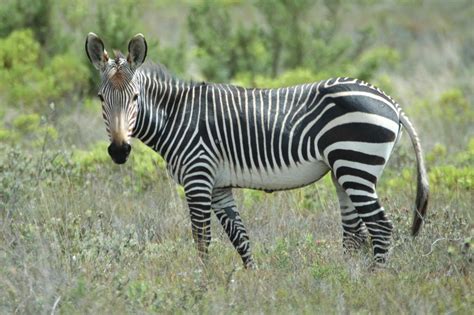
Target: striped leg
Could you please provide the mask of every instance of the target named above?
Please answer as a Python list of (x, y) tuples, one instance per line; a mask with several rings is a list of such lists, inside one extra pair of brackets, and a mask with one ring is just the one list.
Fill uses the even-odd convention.
[(204, 263), (207, 259), (208, 253), (208, 249), (211, 239), (211, 230), (210, 226), (211, 214), (211, 196), (212, 186), (207, 175), (203, 171), (199, 171), (194, 174), (188, 175), (184, 186), (185, 193), (190, 212), (193, 238), (197, 246), (199, 257)]
[(251, 255), (250, 244), (246, 229), (241, 219), (234, 200), (231, 188), (223, 188), (213, 190), (212, 203), (212, 208), (230, 240), (240, 255), (246, 268), (254, 268), (255, 266)]
[(338, 183), (333, 174), (332, 173), (332, 178), (334, 186), (335, 186), (339, 202), (341, 213), (343, 233), (343, 247), (346, 252), (353, 250), (358, 249), (367, 242), (367, 233), (366, 229), (362, 220), (359, 216), (349, 197), (341, 185)]
[(390, 247), (391, 234), (393, 227), (391, 221), (387, 219), (383, 207), (380, 205), (377, 194), (375, 190), (375, 184), (362, 178), (351, 176), (351, 178), (346, 181), (340, 180), (345, 177), (338, 178), (338, 182), (342, 185), (356, 209), (359, 216), (364, 222), (372, 241), (374, 257), (375, 261), (379, 263), (384, 263)]

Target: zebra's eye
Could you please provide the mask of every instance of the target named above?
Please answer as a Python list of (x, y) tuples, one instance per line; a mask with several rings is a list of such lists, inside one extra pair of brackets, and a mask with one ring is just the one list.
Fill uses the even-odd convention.
[(136, 94), (133, 96), (133, 100), (134, 102), (137, 101), (138, 97), (138, 94)]
[(102, 95), (100, 94), (98, 94), (98, 96), (101, 102), (104, 102), (104, 99)]

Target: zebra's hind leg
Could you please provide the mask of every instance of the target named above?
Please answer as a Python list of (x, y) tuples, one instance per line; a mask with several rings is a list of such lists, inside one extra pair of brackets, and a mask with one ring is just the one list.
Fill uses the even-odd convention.
[(364, 180), (358, 181), (354, 179), (343, 183), (342, 185), (355, 207), (360, 218), (364, 221), (372, 242), (374, 258), (376, 263), (385, 263), (391, 243), (391, 237), (393, 226), (390, 220), (386, 217), (384, 208), (380, 204), (375, 188), (375, 184), (370, 185)]
[(346, 253), (358, 249), (367, 243), (367, 231), (362, 220), (359, 216), (352, 202), (346, 192), (343, 188), (337, 181), (333, 173), (331, 176), (332, 180), (335, 187), (339, 202), (341, 213), (342, 224), (343, 232), (343, 246)]
[(255, 266), (251, 253), (249, 240), (246, 229), (241, 219), (235, 203), (231, 188), (222, 188), (220, 189), (214, 189), (212, 199), (212, 207), (218, 219), (228, 236), (233, 245), (242, 258), (243, 263), (246, 268), (254, 268)]

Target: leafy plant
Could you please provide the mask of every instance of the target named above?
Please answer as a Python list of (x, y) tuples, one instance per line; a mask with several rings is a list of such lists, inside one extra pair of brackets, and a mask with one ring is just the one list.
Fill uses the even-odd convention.
[(24, 108), (36, 110), (41, 108), (46, 109), (49, 104), (52, 100), (62, 98), (78, 91), (83, 91), (87, 84), (88, 78), (88, 74), (84, 65), (77, 62), (73, 56), (69, 55), (57, 55), (52, 58), (50, 62), (43, 66), (40, 60), (40, 44), (34, 39), (31, 29), (13, 31), (6, 39), (0, 39), (0, 93), (6, 96), (8, 103), (15, 104), (15, 108)]

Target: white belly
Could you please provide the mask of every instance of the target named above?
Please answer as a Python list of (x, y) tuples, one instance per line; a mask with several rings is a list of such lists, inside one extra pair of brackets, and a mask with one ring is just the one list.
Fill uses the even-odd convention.
[(234, 169), (228, 164), (219, 167), (216, 176), (216, 187), (234, 187), (249, 188), (273, 191), (274, 190), (283, 190), (305, 186), (318, 180), (328, 172), (329, 168), (323, 161), (306, 161), (289, 167), (282, 166), (282, 169), (271, 170), (241, 169)]

